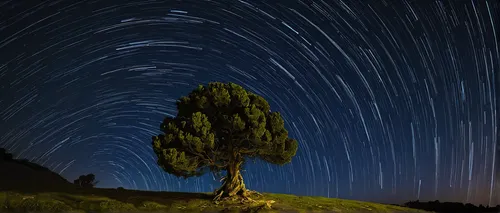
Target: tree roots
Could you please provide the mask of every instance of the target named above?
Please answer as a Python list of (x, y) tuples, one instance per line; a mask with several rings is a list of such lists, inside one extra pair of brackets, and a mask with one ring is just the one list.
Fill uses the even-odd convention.
[(229, 200), (234, 201), (240, 199), (241, 202), (255, 202), (251, 197), (262, 196), (259, 192), (247, 190), (245, 185), (243, 181), (243, 178), (240, 171), (240, 166), (241, 162), (227, 168), (227, 175), (220, 180), (224, 181), (223, 185), (218, 189), (214, 192), (215, 197), (214, 197), (213, 201), (218, 202), (225, 200)]

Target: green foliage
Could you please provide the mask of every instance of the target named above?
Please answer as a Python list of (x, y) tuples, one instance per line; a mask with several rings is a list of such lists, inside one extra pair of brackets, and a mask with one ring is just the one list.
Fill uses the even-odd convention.
[(186, 96), (180, 98), (177, 102), (178, 113), (176, 117), (166, 117), (159, 128), (165, 133), (153, 137), (153, 149), (158, 157), (158, 164), (167, 172), (185, 178), (204, 174), (209, 171), (217, 172), (221, 170), (227, 170), (229, 163), (233, 165), (243, 161), (247, 158), (259, 158), (268, 162), (282, 165), (290, 162), (297, 150), (298, 144), (296, 140), (288, 138), (288, 132), (284, 126), (284, 121), (279, 112), (271, 112), (270, 106), (265, 99), (246, 90), (242, 87), (233, 83), (227, 84), (216, 82), (205, 86), (201, 85)]
[(43, 197), (35, 196), (26, 196), (19, 194), (15, 193), (9, 194), (9, 195), (5, 193), (2, 197), (3, 202), (3, 206), (0, 210), (4, 210), (10, 212), (66, 212), (72, 210), (72, 208), (59, 200), (47, 199)]
[(146, 201), (142, 203), (142, 204), (139, 208), (139, 209), (149, 211), (154, 211), (167, 210), (168, 208), (168, 206), (163, 205), (156, 202), (148, 201)]
[(105, 212), (118, 212), (131, 211), (136, 210), (136, 209), (133, 204), (120, 202), (121, 201), (111, 200), (100, 200), (96, 201), (90, 200), (84, 200), (79, 203), (78, 208), (92, 211)]

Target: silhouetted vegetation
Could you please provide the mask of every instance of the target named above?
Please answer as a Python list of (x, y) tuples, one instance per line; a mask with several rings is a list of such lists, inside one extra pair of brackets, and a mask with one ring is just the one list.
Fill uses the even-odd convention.
[(428, 211), (432, 211), (440, 213), (479, 213), (496, 212), (500, 212), (500, 206), (490, 207), (485, 207), (482, 205), (476, 206), (469, 203), (465, 204), (456, 202), (439, 202), (438, 200), (434, 201), (425, 202), (421, 202), (417, 201), (413, 201), (407, 202), (404, 206), (411, 208), (420, 209)]
[(74, 184), (80, 187), (85, 188), (93, 188), (100, 182), (95, 180), (95, 175), (93, 174), (86, 174), (88, 175), (83, 175), (79, 176), (79, 178), (73, 181)]
[(153, 137), (153, 148), (158, 158), (158, 163), (166, 172), (184, 178), (202, 175), (210, 171), (217, 175), (222, 171), (226, 172), (222, 186), (216, 192), (216, 200), (223, 197), (241, 196), (247, 198), (250, 192), (246, 188), (240, 171), (247, 158), (259, 158), (270, 163), (282, 165), (290, 162), (295, 155), (298, 147), (298, 142), (288, 137), (288, 132), (284, 126), (284, 121), (279, 112), (272, 112), (269, 104), (263, 97), (247, 91), (242, 87), (233, 83), (212, 82), (205, 86), (201, 85), (186, 96), (180, 98), (177, 102), (178, 113), (176, 117), (166, 117), (159, 128), (165, 133)]
[(6, 149), (4, 148), (0, 148), (0, 161), (9, 161), (13, 159), (13, 155), (11, 153), (7, 153)]

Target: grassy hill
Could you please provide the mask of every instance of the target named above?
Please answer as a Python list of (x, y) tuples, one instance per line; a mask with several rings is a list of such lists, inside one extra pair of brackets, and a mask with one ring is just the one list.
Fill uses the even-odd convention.
[(10, 160), (0, 160), (0, 189), (4, 191), (7, 190), (22, 190), (35, 191), (49, 189), (56, 189), (60, 190), (70, 188), (70, 189), (75, 188), (73, 184), (69, 182), (58, 174), (44, 167), (26, 160), (21, 160), (14, 159)]
[(31, 211), (48, 212), (170, 212), (235, 212), (325, 212), (388, 212), (397, 213), (424, 212), (424, 211), (389, 205), (349, 200), (319, 197), (311, 197), (282, 194), (263, 194), (263, 197), (255, 198), (255, 202), (242, 203), (241, 201), (227, 201), (223, 203), (215, 204), (209, 194), (199, 193), (159, 192), (148, 192), (128, 190), (106, 189), (93, 189), (91, 190), (78, 190), (74, 192), (44, 192), (32, 193), (0, 192), (0, 204), (3, 203), (2, 212), (27, 212)]
[(217, 204), (212, 201), (213, 195), (205, 193), (157, 192), (120, 189), (104, 189), (100, 188), (88, 189), (78, 188), (57, 174), (44, 167), (27, 161), (8, 158), (9, 159), (0, 159), (0, 212), (128, 212), (236, 212), (344, 212), (390, 212), (394, 213), (419, 212), (423, 211), (396, 206), (349, 200), (319, 197), (311, 197), (282, 194), (274, 194), (266, 193), (258, 197), (252, 197), (254, 202), (230, 201), (225, 201)]

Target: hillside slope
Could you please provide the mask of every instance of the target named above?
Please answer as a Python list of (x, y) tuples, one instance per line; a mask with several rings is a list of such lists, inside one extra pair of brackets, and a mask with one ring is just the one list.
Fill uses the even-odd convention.
[(30, 192), (35, 191), (43, 191), (47, 189), (56, 190), (64, 190), (74, 188), (73, 184), (72, 184), (58, 174), (46, 168), (34, 163), (24, 160), (11, 159), (9, 160), (2, 159), (0, 162), (0, 190), (4, 191), (7, 190), (26, 191)]
[(424, 211), (389, 205), (358, 201), (319, 197), (312, 197), (281, 194), (265, 194), (261, 197), (254, 197), (252, 201), (243, 202), (239, 200), (222, 202), (217, 204), (212, 201), (211, 196), (201, 193), (157, 192), (148, 192), (128, 190), (106, 189), (87, 189), (69, 193), (56, 192), (32, 193), (0, 192), (0, 203), (4, 203), (3, 208), (0, 208), (0, 212), (76, 212), (163, 212), (167, 213), (179, 212), (206, 213), (229, 212), (234, 213), (281, 212), (292, 213), (290, 212), (305, 213), (315, 212), (344, 213), (415, 213)]

